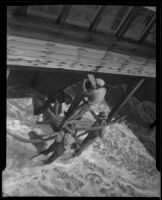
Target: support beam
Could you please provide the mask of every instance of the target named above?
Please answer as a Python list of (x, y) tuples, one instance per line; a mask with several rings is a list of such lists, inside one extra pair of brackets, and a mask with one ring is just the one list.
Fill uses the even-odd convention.
[(121, 23), (121, 24), (117, 31), (115, 35), (117, 36), (115, 37), (122, 37), (129, 27), (131, 25), (132, 21), (137, 14), (138, 16), (138, 14), (140, 7), (141, 6), (136, 6), (134, 7), (130, 7), (130, 8), (127, 14)]
[(123, 18), (121, 22), (116, 31), (115, 35), (118, 37), (121, 35), (121, 31), (123, 28), (124, 25), (125, 27), (125, 24), (128, 19), (128, 17), (129, 19), (133, 11), (133, 6), (130, 6), (130, 7), (127, 12), (125, 16)]
[(89, 72), (109, 73), (116, 74), (136, 76), (152, 77), (156, 77), (156, 65), (155, 60), (142, 58), (143, 57), (135, 57), (122, 54), (111, 51), (102, 50), (98, 50), (76, 46), (47, 41), (15, 36), (7, 36), (7, 65), (11, 68), (17, 68), (22, 69), (25, 65), (27, 69), (29, 67), (36, 69), (61, 69), (82, 71)]
[(65, 21), (72, 7), (72, 5), (64, 5), (58, 18), (56, 22), (57, 23), (65, 23)]
[(89, 30), (95, 30), (100, 21), (100, 16), (105, 7), (105, 5), (104, 7), (103, 5), (99, 7), (91, 23), (89, 27)]
[(140, 37), (140, 41), (139, 42), (143, 41), (148, 35), (149, 34), (152, 27), (156, 22), (156, 13), (152, 18), (150, 22), (145, 28), (143, 32)]
[(107, 121), (107, 122), (111, 122), (112, 119), (120, 110), (128, 101), (131, 97), (143, 83), (144, 81), (144, 79), (142, 79), (134, 86), (136, 87), (130, 87), (129, 89), (117, 103), (111, 111), (108, 116)]

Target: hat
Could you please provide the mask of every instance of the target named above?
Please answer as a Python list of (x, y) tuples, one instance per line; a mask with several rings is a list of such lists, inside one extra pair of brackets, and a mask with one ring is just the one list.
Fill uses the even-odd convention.
[(105, 85), (105, 81), (104, 80), (100, 78), (96, 78), (96, 82), (97, 86), (102, 87)]

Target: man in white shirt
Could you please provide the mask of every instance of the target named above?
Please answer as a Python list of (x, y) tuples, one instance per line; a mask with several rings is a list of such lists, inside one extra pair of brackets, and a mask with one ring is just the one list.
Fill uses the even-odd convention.
[(81, 117), (85, 112), (93, 110), (91, 111), (93, 111), (102, 103), (105, 97), (106, 93), (106, 88), (104, 87), (105, 83), (104, 80), (100, 79), (101, 78), (96, 78), (96, 89), (87, 79), (83, 86), (83, 92), (84, 96), (88, 98), (88, 100), (83, 103), (72, 112), (68, 118), (65, 115), (65, 119), (62, 122), (59, 127), (59, 130), (61, 130), (61, 128), (67, 124), (69, 123), (67, 122), (73, 119), (77, 119)]

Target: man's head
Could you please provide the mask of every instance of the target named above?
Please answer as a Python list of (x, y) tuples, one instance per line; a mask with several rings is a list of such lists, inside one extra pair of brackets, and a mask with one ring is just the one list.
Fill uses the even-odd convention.
[[(104, 80), (100, 78), (97, 78), (95, 79), (97, 88), (102, 87), (105, 85), (105, 81)], [(90, 80), (86, 79), (85, 82), (85, 87), (87, 91), (91, 91), (89, 90), (94, 89), (92, 84)]]
[(97, 87), (103, 87), (105, 85), (105, 81), (104, 80), (100, 78), (96, 78), (96, 83)]

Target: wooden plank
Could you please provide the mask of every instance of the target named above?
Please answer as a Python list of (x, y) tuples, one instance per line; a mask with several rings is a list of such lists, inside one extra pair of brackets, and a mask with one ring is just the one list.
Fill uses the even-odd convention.
[(140, 6), (134, 6), (136, 7), (131, 7), (128, 12), (127, 14), (121, 23), (120, 27), (118, 29), (115, 34), (117, 37), (122, 37), (129, 27), (131, 25), (132, 21), (137, 14), (138, 16), (139, 9), (140, 11)]
[(103, 6), (99, 6), (98, 10), (97, 10), (93, 19), (91, 22), (90, 27), (89, 25), (89, 30), (94, 30), (99, 22), (100, 18), (99, 20), (101, 14), (104, 9), (105, 6), (101, 5)]
[(120, 40), (117, 38), (108, 36), (103, 34), (72, 26), (65, 24), (61, 24), (51, 23), (50, 21), (32, 17), (28, 16), (24, 17), (26, 18), (18, 17), (20, 18), (8, 17), (8, 19), (7, 24), (9, 28), (9, 32), (11, 35), (15, 35), (34, 38), (37, 39), (63, 43), (70, 44), (82, 47), (86, 47), (94, 49), (113, 50), (111, 51), (122, 52), (129, 55), (143, 56), (141, 57), (151, 58), (155, 57), (156, 52), (155, 48), (146, 46), (142, 44), (132, 43), (125, 40)]
[(148, 35), (149, 34), (152, 27), (156, 22), (156, 12), (155, 14), (152, 18), (150, 22), (145, 28), (140, 37), (140, 38), (139, 42), (144, 41), (142, 40), (146, 40), (145, 39)]
[(59, 68), (71, 70), (87, 71), (92, 72), (99, 72), (128, 75), (150, 77), (156, 77), (156, 64), (155, 60), (138, 57), (132, 57), (127, 55), (121, 54), (114, 52), (102, 50), (96, 50), (88, 48), (81, 48), (77, 46), (68, 45), (51, 42), (32, 39), (14, 36), (7, 36), (7, 64), (11, 66), (12, 65), (24, 66), (27, 66), (43, 68), (52, 68), (54, 69)]
[(62, 9), (61, 13), (57, 20), (57, 23), (64, 23), (71, 9), (72, 5), (64, 5)]
[(125, 23), (127, 19), (128, 21), (128, 19), (130, 16), (133, 9), (133, 6), (130, 6), (126, 14), (123, 18), (116, 31), (115, 36), (116, 34), (117, 36)]
[[(38, 7), (36, 6), (27, 6), (27, 15), (35, 16), (39, 17), (44, 18), (55, 21), (57, 20), (60, 14), (62, 9), (62, 5), (38, 5), (39, 9), (34, 9)], [(52, 9), (52, 13), (48, 10), (52, 8), (53, 9), (53, 6), (55, 10), (53, 10)], [(41, 10), (40, 8), (41, 6)]]
[[(44, 54), (46, 53), (50, 55), (55, 54), (67, 56), (75, 56), (79, 55), (81, 57), (79, 58), (90, 59), (92, 58), (96, 60), (103, 58), (104, 62), (106, 59), (109, 63), (111, 60), (120, 62), (124, 60), (126, 61), (129, 60), (129, 62), (134, 63), (141, 64), (145, 63), (147, 59), (141, 57), (133, 56), (130, 57), (129, 55), (122, 54), (109, 51), (97, 50), (92, 49), (88, 48), (81, 48), (76, 46), (60, 44), (58, 43), (49, 42), (41, 40), (37, 40), (28, 38), (20, 37), (10, 36), (7, 38), (8, 42), (7, 45), (9, 50), (17, 50), (17, 53), (20, 52), (19, 50), (23, 51), (21, 53), (25, 52), (26, 51), (32, 51), (32, 53), (36, 52), (36, 51), (41, 53)], [(150, 58), (148, 62), (151, 62)]]

